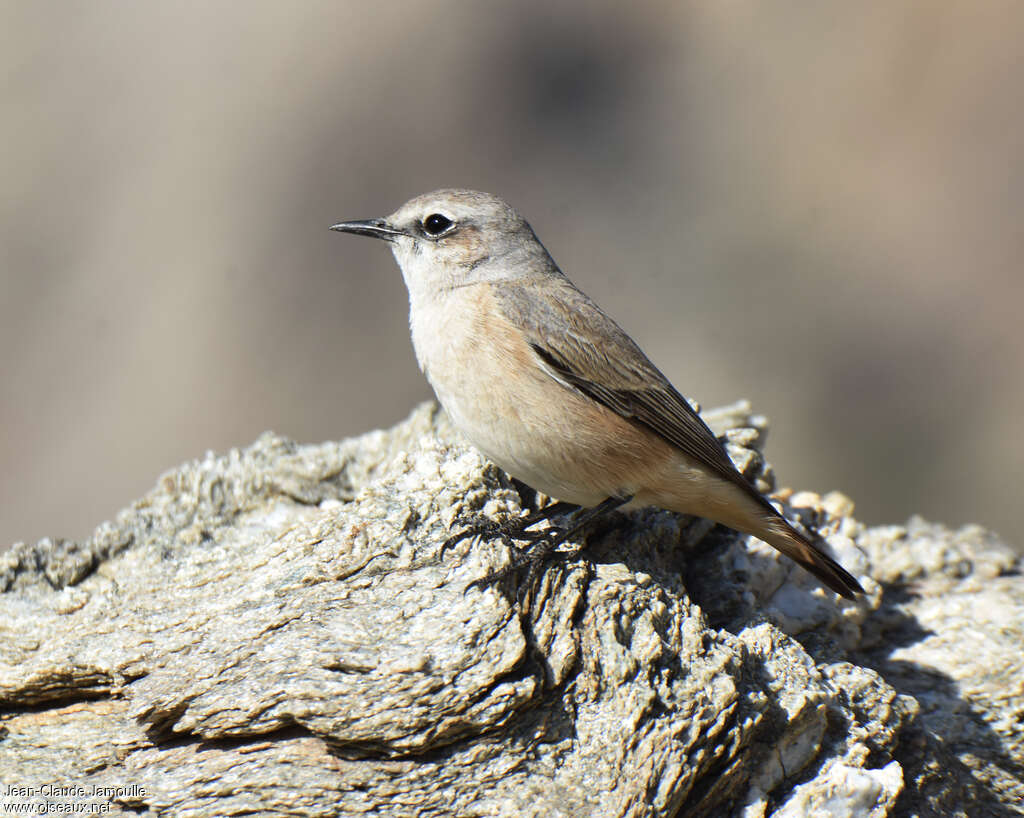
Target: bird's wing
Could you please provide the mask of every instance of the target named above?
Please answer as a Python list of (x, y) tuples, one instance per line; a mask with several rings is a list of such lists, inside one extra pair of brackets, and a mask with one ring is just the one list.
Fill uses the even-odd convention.
[(774, 524), (757, 536), (768, 536), (768, 542), (805, 568), (836, 592), (851, 600), (864, 591), (857, 580), (803, 534), (795, 530), (735, 468), (718, 440), (687, 402), (616, 323), (565, 278), (550, 275), (539, 282), (531, 281), (529, 295), (525, 289), (508, 284), (494, 288), (498, 302), (507, 319), (524, 333), (540, 364), (557, 380), (595, 400), (630, 421), (644, 426), (714, 473), (736, 485), (764, 509)]
[(771, 510), (767, 502), (735, 468), (719, 441), (686, 400), (619, 326), (585, 295), (564, 278), (551, 276), (538, 285), (532, 281), (529, 298), (519, 286), (507, 285), (495, 288), (499, 305), (511, 322), (525, 332), (529, 344), (542, 363), (556, 379), (595, 400), (628, 420), (646, 427), (719, 476), (739, 486)]

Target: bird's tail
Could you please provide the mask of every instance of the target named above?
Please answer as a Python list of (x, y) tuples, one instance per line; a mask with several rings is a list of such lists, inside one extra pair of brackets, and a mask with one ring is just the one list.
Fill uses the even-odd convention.
[(754, 534), (803, 567), (828, 587), (845, 598), (853, 600), (859, 594), (864, 594), (864, 589), (854, 577), (806, 536), (800, 533), (781, 516), (777, 514), (766, 522), (765, 529)]

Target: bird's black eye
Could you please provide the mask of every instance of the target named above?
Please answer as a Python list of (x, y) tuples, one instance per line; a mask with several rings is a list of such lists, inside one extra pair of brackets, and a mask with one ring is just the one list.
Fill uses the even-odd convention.
[(424, 232), (430, 236), (439, 236), (451, 228), (453, 224), (452, 220), (439, 213), (435, 213), (425, 217), (422, 223)]

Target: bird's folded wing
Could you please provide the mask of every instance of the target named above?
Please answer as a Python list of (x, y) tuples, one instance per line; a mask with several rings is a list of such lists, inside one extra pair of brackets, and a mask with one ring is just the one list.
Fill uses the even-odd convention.
[(718, 440), (689, 404), (622, 329), (586, 296), (565, 280), (553, 280), (548, 286), (545, 298), (525, 301), (512, 289), (499, 294), (499, 303), (512, 322), (525, 331), (530, 346), (552, 376), (564, 384), (579, 391), (625, 418), (643, 425), (722, 478), (728, 480), (761, 499), (760, 495), (735, 468)]

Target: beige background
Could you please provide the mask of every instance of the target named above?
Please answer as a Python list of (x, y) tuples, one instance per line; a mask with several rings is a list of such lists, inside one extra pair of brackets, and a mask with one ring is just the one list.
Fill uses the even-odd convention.
[(337, 438), (395, 422), (430, 392), (415, 366), (407, 335), (404, 287), (384, 246), (326, 230), (337, 219), (382, 216), (413, 195), (441, 186), (468, 186), (502, 194), (524, 212), (564, 270), (625, 326), (683, 392), (710, 406), (746, 396), (773, 420), (768, 452), (784, 485), (849, 492), (868, 522), (898, 522), (914, 511), (953, 524), (979, 520), (1016, 538), (1024, 467), (1022, 271), (1024, 12), (1018, 3), (899, 2), (487, 3), (244, 2), (25, 2), (2, 4), (3, 121), (0, 335), (0, 544), (47, 535), (82, 536), (152, 485), (160, 472), (204, 452), (247, 444), (268, 427), (303, 441)]

